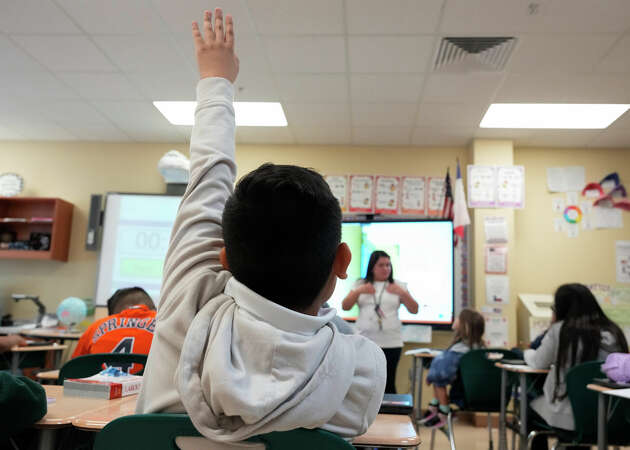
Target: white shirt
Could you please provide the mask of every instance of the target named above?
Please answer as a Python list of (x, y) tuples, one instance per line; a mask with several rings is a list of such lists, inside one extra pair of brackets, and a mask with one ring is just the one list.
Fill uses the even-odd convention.
[[(359, 308), (359, 315), (356, 323), (356, 327), (360, 335), (367, 337), (376, 343), (380, 348), (393, 348), (402, 347), (402, 325), (398, 316), (401, 300), (399, 296), (387, 291), (388, 282), (373, 282), (376, 293), (372, 294), (360, 294), (357, 301)], [(378, 303), (384, 315), (379, 326), (379, 317), (374, 309)], [(406, 290), (406, 284), (395, 279), (395, 283)], [(358, 280), (354, 287), (355, 288), (365, 283), (363, 280)]]

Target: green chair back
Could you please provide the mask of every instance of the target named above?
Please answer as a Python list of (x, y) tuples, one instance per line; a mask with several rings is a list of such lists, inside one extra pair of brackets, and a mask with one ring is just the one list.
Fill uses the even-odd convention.
[[(97, 436), (95, 441), (94, 450), (137, 450), (141, 448), (150, 448), (154, 450), (177, 450), (175, 439), (179, 436), (202, 436), (195, 428), (187, 414), (165, 414), (138, 414), (121, 417), (107, 424)], [(318, 450), (322, 449), (339, 450), (351, 450), (355, 448), (350, 444), (335, 434), (320, 430), (297, 429), (284, 432), (274, 432), (253, 437), (247, 441), (263, 443), (267, 450), (286, 450), (298, 448), (302, 450)]]
[[(64, 379), (69, 378), (82, 378), (94, 375), (103, 370), (102, 364), (105, 363), (109, 366), (127, 366), (133, 363), (140, 364), (146, 366), (147, 355), (143, 354), (125, 353), (98, 353), (94, 354), (84, 355), (71, 359), (64, 364), (60, 370), (58, 381), (59, 384), (63, 384)], [(142, 375), (144, 368), (136, 375)]]
[[(597, 433), (598, 393), (585, 387), (596, 378), (606, 378), (601, 371), (601, 361), (592, 361), (577, 365), (569, 370), (566, 377), (567, 393), (570, 400), (574, 416), (575, 426), (575, 432), (571, 433), (571, 439), (573, 443), (597, 444)], [(625, 405), (614, 397), (609, 397), (609, 404), (613, 405), (615, 409), (609, 409), (612, 413), (607, 417), (608, 440), (609, 445), (630, 445), (630, 435), (626, 418)]]
[[(503, 358), (509, 359), (517, 359), (517, 355), (506, 349), (479, 349), (470, 351), (462, 356), (460, 360), (459, 372), (463, 386), (466, 410), (482, 412), (500, 412), (501, 380), (501, 370), (494, 365)], [(509, 377), (506, 387), (506, 404), (510, 399), (511, 385)], [(495, 358), (501, 354), (502, 358)]]

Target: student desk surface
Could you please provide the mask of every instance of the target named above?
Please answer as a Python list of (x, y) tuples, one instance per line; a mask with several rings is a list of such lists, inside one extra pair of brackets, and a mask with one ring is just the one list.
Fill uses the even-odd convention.
[(33, 329), (28, 329), (20, 331), (20, 334), (27, 336), (36, 337), (47, 339), (52, 339), (59, 340), (62, 344), (66, 340), (79, 340), (83, 332), (71, 332), (61, 328), (35, 328)]
[(56, 344), (29, 346), (16, 346), (10, 349), (11, 355), (11, 362), (10, 367), (11, 373), (16, 375), (20, 373), (19, 366), (23, 359), (25, 354), (32, 352), (51, 351), (57, 352), (55, 355), (55, 367), (58, 367), (62, 350), (67, 349), (67, 345), (62, 345), (54, 343)]
[(586, 388), (598, 392), (598, 410), (597, 437), (598, 441), (597, 444), (598, 450), (605, 450), (607, 447), (607, 423), (606, 416), (608, 409), (609, 396), (627, 399), (626, 401), (630, 402), (630, 389), (623, 389), (623, 395), (619, 392), (615, 393), (613, 392), (621, 390), (595, 384), (588, 384)]
[[(48, 405), (48, 414), (34, 425), (43, 431), (52, 430), (66, 426), (73, 426), (84, 430), (98, 431), (111, 421), (119, 417), (135, 413), (137, 394), (112, 400), (67, 396), (63, 395), (63, 386), (44, 386), (47, 396), (56, 400)], [(379, 414), (375, 421), (365, 434), (356, 438), (352, 444), (357, 446), (412, 448), (420, 444), (420, 439), (409, 416), (401, 415)], [(49, 436), (42, 436), (42, 441), (54, 440)]]

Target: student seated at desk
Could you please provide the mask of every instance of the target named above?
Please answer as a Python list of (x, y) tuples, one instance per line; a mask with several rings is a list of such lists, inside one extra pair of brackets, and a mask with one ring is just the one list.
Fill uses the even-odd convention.
[[(532, 401), (530, 405), (534, 413), (528, 415), (534, 422), (544, 420), (549, 426), (569, 430), (575, 430), (573, 414), (570, 401), (567, 395), (565, 377), (571, 367), (587, 361), (605, 360), (608, 354), (615, 352), (628, 352), (628, 346), (622, 330), (605, 315), (592, 293), (585, 285), (575, 283), (559, 286), (554, 297), (552, 324), (543, 339), (539, 348), (525, 350), (524, 358), (528, 366), (538, 369), (551, 369), (546, 377), (543, 390), (544, 394)], [(546, 436), (539, 436), (534, 439), (533, 447), (537, 449), (546, 448)]]
[[(15, 376), (0, 370), (0, 448), (12, 448), (9, 437), (18, 434), (44, 416), (47, 411), (47, 402), (45, 392), (41, 385), (23, 376)], [(25, 345), (26, 341), (22, 337), (15, 335), (0, 336), (0, 352), (5, 352), (18, 345)], [(28, 440), (30, 436), (20, 436), (17, 440), (21, 443)]]
[[(156, 308), (150, 296), (141, 287), (131, 287), (133, 288), (120, 289), (114, 293), (107, 303), (110, 315), (95, 322), (83, 333), (72, 356), (72, 358), (83, 355), (97, 353), (129, 353), (148, 354), (152, 343), (155, 327)], [(130, 372), (134, 373), (140, 370), (141, 366), (135, 365)]]
[(321, 428), (345, 437), (361, 435), (376, 418), (383, 396), (386, 374), (385, 356), (380, 348), (363, 336), (342, 334), (331, 322), (335, 309), (319, 309), (333, 293), (337, 278), (345, 279), (351, 256), (348, 246), (341, 242), (341, 207), (322, 176), (309, 169), (287, 165), (265, 164), (243, 177), (232, 192), (236, 173), (235, 152), (234, 82), (238, 72), (238, 60), (234, 53), (233, 20), (227, 15), (224, 29), (222, 11), (216, 8), (213, 27), (210, 12), (205, 12), (203, 34), (194, 22), (193, 34), (201, 80), (198, 84), (196, 115), (190, 144), (191, 160), (190, 180), (175, 219), (165, 263), (157, 327), (137, 405), (137, 413), (186, 412), (199, 432), (213, 441), (236, 442), (257, 434), (301, 428)]
[[(460, 358), (472, 349), (477, 349), (483, 346), (482, 337), (485, 330), (485, 322), (483, 316), (476, 311), (469, 309), (463, 309), (451, 327), (455, 332), (451, 345), (443, 352), (432, 360), (427, 379), (427, 384), (433, 384), (435, 397), (430, 401), (428, 410), (425, 417), (419, 422), (423, 425), (437, 428), (446, 427), (451, 401), (461, 407), (463, 402), (463, 389), (458, 382), (457, 376)], [(447, 391), (448, 385), (452, 385), (450, 395)]]

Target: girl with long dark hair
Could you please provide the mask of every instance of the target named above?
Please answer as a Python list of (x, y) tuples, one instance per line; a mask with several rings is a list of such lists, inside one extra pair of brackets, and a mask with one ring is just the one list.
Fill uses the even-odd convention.
[(608, 354), (615, 352), (628, 352), (628, 345), (622, 330), (606, 316), (589, 289), (581, 284), (574, 283), (561, 285), (556, 291), (554, 298), (552, 323), (539, 348), (535, 350), (525, 350), (524, 359), (529, 366), (539, 369), (550, 369), (545, 381), (543, 390), (544, 394), (531, 402), (530, 407), (551, 426), (568, 430), (575, 430), (572, 410), (566, 391), (566, 375), (569, 369), (583, 362), (605, 360)]
[(356, 324), (359, 333), (369, 338), (382, 348), (385, 354), (387, 362), (387, 381), (385, 393), (396, 393), (395, 384), (395, 374), (402, 347), (402, 325), (398, 316), (399, 307), (402, 303), (412, 313), (417, 313), (419, 306), (406, 289), (406, 284), (394, 279), (390, 256), (386, 252), (378, 250), (372, 253), (369, 260), (365, 278), (358, 280), (352, 289), (343, 300), (342, 305), (343, 310), (349, 310), (357, 303), (359, 307), (359, 314)]

